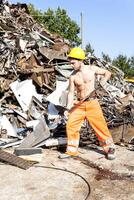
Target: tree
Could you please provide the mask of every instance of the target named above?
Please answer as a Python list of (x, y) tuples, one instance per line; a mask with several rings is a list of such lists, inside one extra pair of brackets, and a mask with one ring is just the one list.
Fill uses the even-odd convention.
[(42, 12), (34, 8), (35, 7), (31, 4), (30, 3), (29, 8), (30, 13), (37, 22), (43, 24), (46, 29), (52, 33), (56, 33), (65, 38), (69, 40), (70, 44), (73, 46), (78, 46), (81, 44), (81, 40), (78, 35), (80, 32), (80, 28), (75, 21), (71, 20), (71, 19), (67, 14), (66, 10), (62, 9), (59, 6), (54, 12), (53, 10), (49, 8), (46, 12)]
[(30, 14), (39, 24), (42, 24), (43, 22), (43, 13), (35, 8), (33, 4), (29, 4), (28, 7)]
[(130, 77), (134, 77), (134, 56), (133, 56), (129, 59), (130, 65), (130, 71), (129, 75)]
[(134, 64), (134, 59), (133, 57), (129, 58), (126, 58), (128, 57), (120, 54), (117, 58), (112, 61), (112, 64), (116, 66), (124, 72), (126, 77), (133, 77), (134, 75), (134, 69), (133, 62)]
[(134, 70), (134, 57), (133, 55), (130, 59), (131, 66)]
[(102, 59), (106, 61), (107, 62), (111, 62), (111, 59), (109, 55), (102, 52)]
[(91, 45), (92, 44), (88, 43), (85, 48), (86, 52), (92, 54), (90, 55), (94, 55), (94, 50)]

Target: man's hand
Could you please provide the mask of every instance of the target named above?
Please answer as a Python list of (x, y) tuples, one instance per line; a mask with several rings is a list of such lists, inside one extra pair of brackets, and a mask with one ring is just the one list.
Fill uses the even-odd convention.
[(69, 113), (70, 112), (66, 110), (65, 112), (64, 110), (64, 115), (66, 119), (68, 119)]

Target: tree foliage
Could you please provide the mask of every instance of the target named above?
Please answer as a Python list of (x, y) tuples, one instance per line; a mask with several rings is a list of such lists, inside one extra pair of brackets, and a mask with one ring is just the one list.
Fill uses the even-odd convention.
[(111, 59), (109, 55), (102, 52), (102, 59), (106, 61), (107, 62), (111, 62)]
[(29, 9), (30, 13), (37, 22), (44, 25), (44, 27), (50, 31), (52, 33), (56, 33), (62, 36), (67, 39), (68, 39), (72, 46), (77, 46), (81, 44), (81, 40), (78, 35), (80, 32), (80, 28), (74, 20), (71, 20), (71, 19), (67, 14), (66, 10), (62, 9), (59, 6), (55, 11), (49, 8), (47, 11), (42, 12), (36, 9), (35, 8), (32, 4), (29, 4)]
[(88, 43), (85, 48), (85, 50), (86, 52), (92, 54), (90, 55), (94, 55), (94, 50), (91, 45), (92, 44)]
[(124, 72), (126, 77), (133, 77), (134, 75), (134, 57), (128, 58), (126, 58), (128, 57), (120, 54), (119, 56), (112, 61), (112, 64), (116, 66)]
[(28, 7), (30, 14), (39, 24), (42, 24), (43, 22), (43, 13), (37, 9), (35, 8), (33, 4), (29, 4)]

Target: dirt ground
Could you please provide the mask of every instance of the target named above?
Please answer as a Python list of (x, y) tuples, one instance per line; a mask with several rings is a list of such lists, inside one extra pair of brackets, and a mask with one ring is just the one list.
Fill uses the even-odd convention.
[(79, 148), (80, 154), (79, 158), (75, 159), (72, 158), (68, 159), (61, 160), (58, 158), (59, 152), (56, 148), (47, 149), (43, 149), (43, 154), (42, 161), (26, 170), (21, 169), (17, 167), (9, 165), (5, 163), (0, 162), (0, 192), (1, 190), (0, 200), (67, 200), (65, 199), (74, 200), (83, 200), (87, 199), (92, 200), (116, 200), (114, 199), (123, 200), (134, 200), (134, 151), (127, 150), (127, 148), (125, 147), (116, 146), (116, 152), (117, 156), (116, 160), (112, 161), (106, 160), (104, 154), (90, 147), (86, 148)]

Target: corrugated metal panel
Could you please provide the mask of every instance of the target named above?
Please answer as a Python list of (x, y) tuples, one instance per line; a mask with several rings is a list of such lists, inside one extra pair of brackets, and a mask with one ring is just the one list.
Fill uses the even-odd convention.
[(33, 165), (34, 163), (35, 162), (28, 161), (21, 158), (13, 154), (6, 152), (2, 150), (0, 150), (0, 161), (2, 161), (6, 162), (10, 164), (26, 170), (27, 169)]

